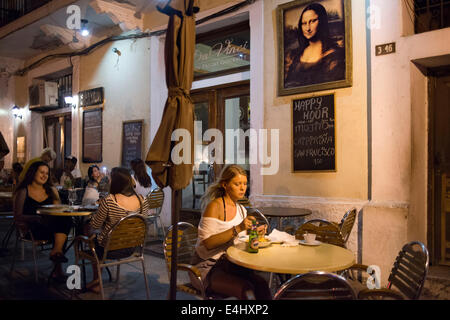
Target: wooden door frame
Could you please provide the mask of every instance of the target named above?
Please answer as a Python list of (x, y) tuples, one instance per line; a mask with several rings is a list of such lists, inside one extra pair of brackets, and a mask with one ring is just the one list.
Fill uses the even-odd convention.
[[(233, 83), (198, 89), (192, 90), (191, 95), (192, 100), (196, 103), (207, 101), (209, 102), (209, 107), (208, 128), (217, 128), (224, 134), (225, 118), (225, 99), (233, 97), (237, 97), (246, 95), (250, 95), (250, 80), (246, 80)], [(180, 213), (189, 215), (194, 213), (198, 213), (199, 209), (180, 208)], [(224, 165), (214, 164), (214, 171), (216, 178)]]
[(429, 76), (428, 85), (428, 128), (429, 126), (428, 135), (428, 165), (427, 202), (427, 240), (430, 257), (430, 264), (434, 265), (438, 263), (438, 250), (436, 241), (435, 222), (435, 191), (434, 184), (435, 186), (434, 167), (434, 149), (435, 151), (434, 142), (434, 107), (435, 101), (434, 97), (437, 77)]
[(437, 84), (438, 78), (446, 77), (450, 76), (450, 67), (445, 66), (443, 67), (438, 67), (428, 70), (428, 152), (428, 157), (427, 205), (427, 239), (431, 265), (441, 265), (441, 251), (442, 247), (441, 238), (441, 230), (437, 227), (442, 222), (437, 220), (438, 216), (435, 200), (437, 196), (435, 186), (437, 182), (435, 178), (435, 157), (436, 143), (434, 135), (435, 127), (435, 121), (436, 101), (435, 96), (437, 88)]

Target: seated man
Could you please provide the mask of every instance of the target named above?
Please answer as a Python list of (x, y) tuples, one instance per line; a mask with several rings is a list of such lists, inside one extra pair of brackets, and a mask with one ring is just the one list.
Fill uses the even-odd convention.
[(67, 156), (66, 158), (65, 156), (64, 167), (64, 171), (61, 177), (60, 181), (60, 185), (67, 187), (66, 186), (66, 185), (72, 187), (79, 183), (81, 179), (81, 173), (79, 169), (75, 168), (75, 167), (77, 163), (77, 158), (73, 156)]

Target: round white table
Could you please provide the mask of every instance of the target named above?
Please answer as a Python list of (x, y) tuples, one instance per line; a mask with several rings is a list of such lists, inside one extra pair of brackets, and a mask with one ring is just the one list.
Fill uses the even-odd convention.
[(251, 269), (259, 271), (287, 274), (298, 274), (316, 271), (334, 272), (346, 269), (355, 264), (355, 255), (350, 250), (329, 244), (323, 243), (318, 246), (311, 246), (301, 245), (290, 247), (284, 247), (279, 244), (273, 244), (266, 248), (261, 248), (258, 253), (248, 253), (245, 249), (245, 244), (241, 244), (229, 247), (226, 252), (227, 258), (232, 262), (238, 265)]

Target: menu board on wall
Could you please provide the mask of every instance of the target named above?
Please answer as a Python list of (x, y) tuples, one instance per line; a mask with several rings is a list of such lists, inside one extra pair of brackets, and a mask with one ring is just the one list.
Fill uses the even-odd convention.
[(132, 160), (137, 158), (142, 159), (143, 141), (143, 127), (144, 121), (142, 120), (123, 121), (122, 140), (122, 160), (121, 165), (129, 168)]
[(317, 96), (295, 100), (293, 102), (293, 171), (336, 171), (336, 160), (335, 155), (336, 151), (335, 130), (335, 101), (334, 94)]
[(90, 110), (83, 112), (83, 141), (82, 152), (83, 150), (82, 161), (85, 163), (97, 163), (102, 162), (102, 108)]

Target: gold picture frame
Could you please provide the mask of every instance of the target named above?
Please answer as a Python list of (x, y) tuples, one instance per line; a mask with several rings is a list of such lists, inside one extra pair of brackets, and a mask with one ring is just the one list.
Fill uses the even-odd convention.
[[(278, 65), (278, 96), (283, 96), (348, 87), (352, 87), (352, 49), (351, 0), (319, 0), (315, 1), (305, 0), (296, 0), (277, 7)], [(318, 53), (317, 42), (321, 44), (322, 54)], [(303, 32), (299, 32), (299, 25)], [(300, 25), (300, 17), (303, 17)]]

